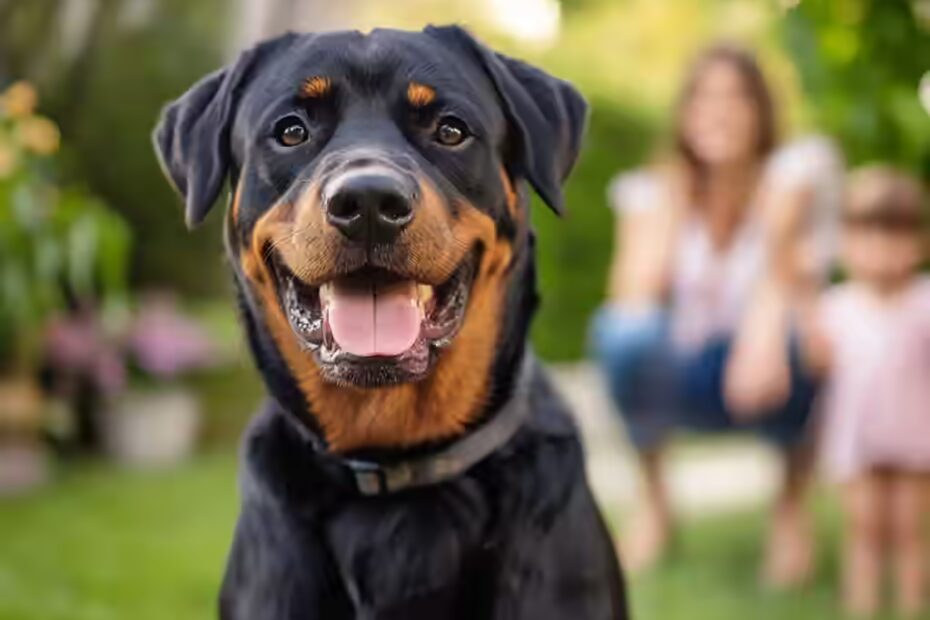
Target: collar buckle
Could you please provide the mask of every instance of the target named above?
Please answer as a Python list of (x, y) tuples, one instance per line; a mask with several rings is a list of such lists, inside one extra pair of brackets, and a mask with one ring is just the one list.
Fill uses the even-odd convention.
[(348, 460), (344, 463), (349, 469), (358, 492), (367, 496), (382, 495), (388, 493), (388, 483), (384, 471), (378, 464), (370, 462), (354, 460)]

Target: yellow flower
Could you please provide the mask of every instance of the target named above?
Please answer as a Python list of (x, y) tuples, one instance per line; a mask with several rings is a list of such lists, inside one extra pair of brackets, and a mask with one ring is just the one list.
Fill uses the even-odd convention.
[(19, 118), (29, 116), (34, 110), (38, 101), (38, 96), (34, 87), (29, 83), (25, 81), (19, 81), (12, 84), (2, 95), (2, 102), (5, 113), (10, 117)]
[(40, 116), (34, 116), (22, 120), (19, 126), (19, 140), (25, 149), (40, 155), (50, 155), (58, 150), (60, 141), (60, 134), (58, 128), (52, 121)]
[(8, 178), (15, 170), (17, 165), (17, 154), (11, 145), (0, 143), (0, 179)]

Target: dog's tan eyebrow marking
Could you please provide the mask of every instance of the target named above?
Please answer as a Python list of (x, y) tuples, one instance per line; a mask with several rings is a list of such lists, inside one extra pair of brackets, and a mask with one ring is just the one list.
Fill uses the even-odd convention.
[(301, 87), (300, 93), (303, 97), (310, 98), (321, 98), (327, 95), (332, 90), (332, 83), (330, 78), (322, 76), (313, 76), (305, 79)]
[(425, 107), (434, 101), (436, 97), (436, 92), (434, 88), (417, 82), (410, 82), (406, 92), (406, 96), (409, 103), (414, 107)]

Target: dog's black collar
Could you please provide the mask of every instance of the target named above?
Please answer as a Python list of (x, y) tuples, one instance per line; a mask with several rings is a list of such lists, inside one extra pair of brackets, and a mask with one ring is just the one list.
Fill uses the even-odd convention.
[(493, 417), (470, 433), (437, 452), (404, 460), (385, 462), (340, 457), (328, 451), (323, 440), (309, 429), (303, 422), (291, 415), (285, 416), (301, 437), (313, 450), (339, 465), (347, 473), (357, 492), (365, 496), (380, 496), (415, 488), (438, 484), (461, 475), (507, 443), (520, 427), (529, 410), (529, 389), (535, 364), (534, 357), (529, 349), (524, 352), (520, 371), (510, 396), (503, 406)]

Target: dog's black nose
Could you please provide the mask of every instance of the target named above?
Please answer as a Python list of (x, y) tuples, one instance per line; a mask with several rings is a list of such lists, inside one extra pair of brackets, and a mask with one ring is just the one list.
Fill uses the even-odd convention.
[(351, 240), (373, 243), (387, 243), (393, 241), (396, 237), (413, 219), (414, 191), (405, 185), (403, 181), (391, 175), (376, 173), (363, 173), (353, 175), (340, 184), (331, 196), (327, 197), (325, 204), (327, 220)]

